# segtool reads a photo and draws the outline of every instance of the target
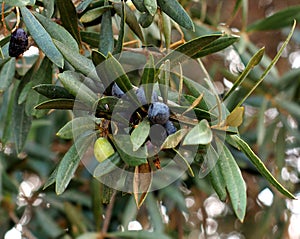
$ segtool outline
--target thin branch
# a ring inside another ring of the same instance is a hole
[[[104,235],[107,233],[111,219],[113,209],[117,193],[117,190],[114,190],[112,195],[111,198],[110,202],[107,208],[104,221],[103,224],[103,226],[101,232],[101,237],[104,238]]]

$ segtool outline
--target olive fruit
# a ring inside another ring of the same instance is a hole
[[[18,57],[18,56],[26,51],[28,47],[28,37],[26,33],[22,28],[17,28],[11,35],[11,37],[9,45],[9,56],[14,57]]]
[[[110,143],[106,138],[102,137],[100,137],[95,141],[94,148],[94,154],[97,160],[97,161],[102,162],[114,154],[114,149]]]
[[[166,104],[159,102],[155,102],[151,104],[148,110],[148,117],[151,122],[155,124],[159,124],[163,125],[166,124],[169,119],[170,115],[170,111],[168,106]]]
[[[112,90],[110,91],[112,91],[112,95],[118,97],[116,98],[121,98],[124,94],[124,93],[116,83],[115,82],[112,86]]]
[[[168,120],[164,125],[164,126],[166,130],[168,135],[174,134],[177,130],[176,128],[170,120]]]

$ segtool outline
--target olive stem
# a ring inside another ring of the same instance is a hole
[[[19,26],[20,22],[20,12],[19,7],[16,7],[16,13],[17,21],[15,26],[12,30],[13,33]]]

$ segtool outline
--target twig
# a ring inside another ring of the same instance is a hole
[[[28,239],[37,239],[28,229],[22,226],[22,234]],[[10,219],[16,224],[18,224],[20,220],[13,211],[10,211],[9,214]]]
[[[109,226],[112,214],[112,212],[114,205],[116,197],[117,191],[118,190],[114,190],[112,195],[111,198],[110,202],[107,208],[104,221],[103,224],[103,226],[101,232],[101,238],[104,238],[104,235],[107,233]]]
[[[2,5],[2,11],[1,20],[3,24],[4,31],[4,35],[7,35],[7,31],[8,33],[5,21],[4,11],[5,9],[5,2],[3,2]]]
[[[16,7],[16,13],[17,21],[15,26],[12,30],[13,33],[18,27],[19,29],[20,19],[20,12],[19,7]]]
[[[181,212],[177,209],[176,211],[178,212],[175,214],[179,214],[176,216],[178,216],[177,221],[178,219],[177,223],[178,233],[178,239],[182,239],[184,238],[183,225],[183,219],[182,221],[183,217],[182,219],[183,216]]]

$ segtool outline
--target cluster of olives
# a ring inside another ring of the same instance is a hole
[[[164,103],[158,101],[158,95],[154,91],[151,98],[151,102],[148,108],[147,116],[152,125],[149,135],[150,139],[152,145],[156,146],[160,146],[164,141],[168,135],[174,134],[177,130],[170,119],[170,110],[168,106]],[[94,152],[96,159],[100,162],[111,156],[114,152],[114,150],[107,139],[103,137],[99,137],[94,146]],[[142,106],[148,105],[143,87],[141,87],[135,90],[136,96]],[[116,83],[112,83],[111,92],[112,96],[126,99],[125,93],[122,91]],[[128,112],[120,112],[125,114]],[[130,119],[131,123],[134,120]]]
[[[148,109],[148,118],[151,122],[153,124],[157,124],[162,125],[165,129],[168,135],[172,134],[176,132],[176,129],[172,122],[169,120],[170,116],[170,111],[169,107],[165,103],[159,102],[158,101],[158,97],[155,91],[154,90],[151,99],[151,103]],[[137,97],[141,105],[146,105],[148,104],[143,87],[139,87],[135,92]],[[112,95],[117,97],[120,98],[124,96],[124,93],[115,82],[112,87]]]
[[[19,28],[15,30],[11,35],[9,46],[9,56],[13,57],[17,57],[26,51],[28,47],[28,37],[26,33],[22,28]]]

